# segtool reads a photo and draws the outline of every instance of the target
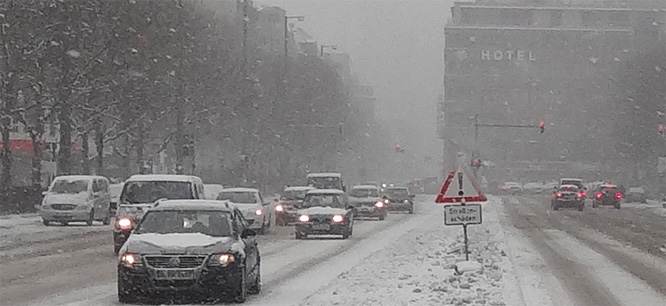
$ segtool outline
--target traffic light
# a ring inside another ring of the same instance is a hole
[[[402,147],[399,143],[395,145],[395,151],[399,153],[404,153],[404,148],[402,148]]]
[[[658,134],[663,137],[665,136],[666,130],[666,126],[663,124],[658,124]]]
[[[545,131],[545,128],[546,124],[545,120],[540,120],[538,123],[539,131],[542,135]]]
[[[477,169],[481,167],[482,163],[482,162],[480,158],[474,158],[473,160],[472,158],[471,166]]]

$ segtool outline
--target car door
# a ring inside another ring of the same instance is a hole
[[[249,228],[249,223],[245,219],[242,212],[239,209],[234,210],[235,220],[235,225],[240,232],[239,234],[240,238],[243,242],[244,246],[244,250],[246,255],[246,264],[248,273],[250,273],[253,279],[256,272],[256,267],[258,263],[258,251],[256,239],[256,236],[246,237],[242,237],[242,230]]]
[[[107,218],[110,213],[110,204],[111,198],[110,200],[109,184],[108,180],[104,178],[100,178],[99,182],[100,184],[100,198],[102,211],[104,212],[104,218]]]

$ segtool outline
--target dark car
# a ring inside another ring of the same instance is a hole
[[[584,210],[585,199],[587,196],[585,189],[580,189],[579,186],[573,185],[561,185],[553,194],[551,201],[551,206],[553,210],[557,210],[560,208],[576,208],[580,211]]]
[[[626,195],[626,200],[630,202],[632,202],[647,203],[647,197],[644,189],[640,187],[630,187]]]
[[[386,204],[385,204],[380,196],[380,192],[378,188],[372,185],[356,185],[358,186],[353,186],[349,196],[349,204],[353,206],[354,208],[355,217],[372,218],[377,218],[384,221],[387,216]]]
[[[285,188],[278,202],[275,206],[275,212],[276,224],[279,226],[285,226],[293,223],[297,221],[297,211],[307,192],[314,189],[314,187],[302,186],[291,186],[286,188]]]
[[[386,205],[386,209],[390,211],[405,211],[411,214],[414,212],[414,195],[410,194],[409,189],[405,187],[391,187],[384,190],[383,199]]]
[[[260,267],[260,256],[255,238],[256,232],[248,228],[248,223],[243,217],[243,213],[227,201],[197,200],[171,200],[161,202],[146,212],[135,230],[121,249],[118,259],[118,298],[121,303],[132,303],[145,298],[192,293],[198,296],[207,296],[217,300],[226,298],[238,302],[244,302],[248,294],[258,294],[261,288]]]
[[[343,191],[334,189],[326,190],[313,190],[308,192],[305,197],[298,214],[298,218],[299,222],[295,225],[295,239],[302,239],[306,238],[310,235],[341,235],[344,240],[352,235],[354,222],[353,207],[347,203],[346,196]]]
[[[613,206],[617,209],[621,209],[621,202],[623,195],[620,190],[616,185],[608,184],[604,184],[599,187],[596,191],[592,206],[594,208],[601,206]]]

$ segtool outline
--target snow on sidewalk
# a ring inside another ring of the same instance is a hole
[[[455,272],[455,264],[465,260],[462,226],[444,226],[443,221],[443,208],[439,205],[433,204],[427,207],[428,212],[438,217],[423,216],[423,223],[421,227],[405,234],[387,248],[368,257],[360,264],[348,271],[340,273],[337,278],[304,301],[301,306],[319,305],[522,305],[514,271],[503,250],[503,243],[498,238],[502,237],[496,209],[488,206],[500,204],[492,201],[483,205],[483,225],[468,226],[470,242],[470,259],[479,262],[483,268],[480,272],[469,272],[457,276]]]

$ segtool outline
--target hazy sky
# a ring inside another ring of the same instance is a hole
[[[418,148],[420,155],[430,155],[440,157],[440,142],[436,140],[436,98],[442,91],[443,68],[444,26],[450,14],[451,0],[256,0],[257,5],[278,6],[286,10],[288,15],[304,15],[306,19],[296,25],[308,31],[319,43],[339,45],[339,51],[349,53],[352,59],[352,68],[359,77],[374,88],[377,99],[377,118],[386,122],[391,122],[390,129],[395,140],[403,143],[408,150],[412,146]]]

